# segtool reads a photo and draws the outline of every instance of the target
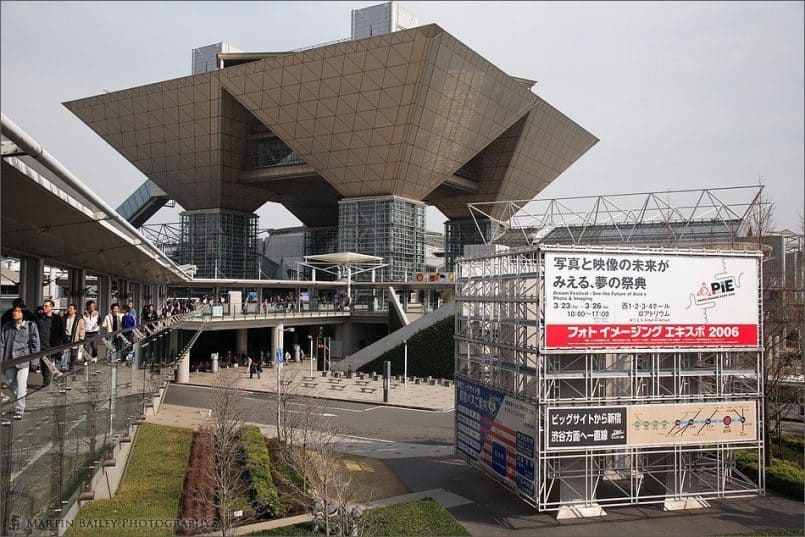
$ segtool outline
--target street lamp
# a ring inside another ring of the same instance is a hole
[[[404,381],[403,379],[404,388],[407,388],[408,368],[408,355],[407,340],[403,340],[404,346]]]
[[[307,338],[309,339],[310,343],[310,353],[309,357],[310,363],[310,376],[313,377],[313,336],[309,334],[308,334]]]

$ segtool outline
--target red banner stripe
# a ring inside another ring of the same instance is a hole
[[[756,347],[758,343],[758,326],[754,324],[565,324],[561,325],[554,324],[546,326],[546,346],[553,348],[594,347],[711,347],[736,346]]]
[[[483,417],[481,421],[485,424],[493,426],[498,429],[512,436],[516,434],[514,430],[507,427],[498,423],[493,421],[487,417]]]
[[[515,441],[514,441],[495,432],[487,429],[482,428],[481,430],[483,434],[496,439],[502,442],[508,446],[513,448],[516,447]]]

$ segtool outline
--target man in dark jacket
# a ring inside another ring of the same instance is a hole
[[[54,313],[55,303],[49,299],[44,301],[42,305],[43,311],[41,315],[37,316],[36,323],[39,334],[41,350],[44,351],[54,347],[61,346],[64,342],[64,325],[60,316]],[[47,357],[43,356],[40,361],[40,369],[43,381],[43,386],[47,386],[51,383],[53,364],[60,360],[60,352]]]

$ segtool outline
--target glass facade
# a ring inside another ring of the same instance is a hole
[[[180,260],[181,264],[194,264],[197,268],[196,278],[235,278],[252,279],[257,278],[257,215],[217,209],[204,211],[187,211],[181,214],[181,227]]]
[[[387,266],[379,271],[378,277],[385,281],[407,281],[412,273],[422,269],[424,262],[424,204],[394,197],[379,197],[347,200],[339,201],[338,252],[353,252],[382,257]]]
[[[247,169],[252,169],[299,164],[304,164],[305,162],[300,155],[285,144],[281,139],[274,137],[269,137],[256,140],[250,140],[247,144],[245,167]]]
[[[495,221],[478,219],[477,224],[475,220],[471,219],[456,219],[445,222],[445,271],[455,271],[456,259],[464,255],[464,247],[468,245],[480,245],[489,243],[498,233],[501,229],[501,225]]]

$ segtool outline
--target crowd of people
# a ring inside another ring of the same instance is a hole
[[[33,312],[27,308],[22,298],[15,298],[12,307],[0,317],[0,370],[1,380],[13,397],[0,390],[0,402],[4,404],[14,401],[14,419],[21,419],[24,412],[29,372],[41,372],[43,388],[49,385],[56,376],[73,371],[75,366],[88,362],[96,362],[99,354],[98,335],[119,332],[112,339],[106,354],[107,361],[112,362],[115,355],[132,346],[134,335],[130,329],[142,323],[154,322],[175,315],[195,310],[194,301],[168,301],[160,316],[154,304],[148,304],[143,308],[138,322],[135,308],[131,300],[122,305],[114,303],[107,314],[102,316],[94,300],[86,301],[83,311],[79,312],[76,304],[70,302],[62,315],[56,313],[54,300],[47,299]],[[5,362],[65,345],[78,342],[82,343],[37,359],[9,365]],[[122,355],[121,361],[125,363],[134,360],[133,351]]]

